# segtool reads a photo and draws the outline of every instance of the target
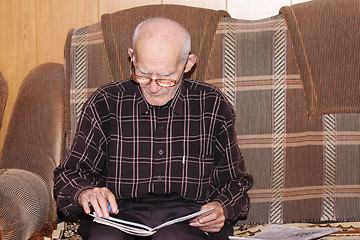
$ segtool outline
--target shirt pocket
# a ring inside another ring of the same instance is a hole
[[[186,176],[190,182],[194,181],[195,182],[199,182],[199,180],[201,184],[203,184],[207,183],[210,179],[213,167],[214,161],[214,156],[210,155],[193,156],[189,155],[187,159],[186,164],[187,172]]]

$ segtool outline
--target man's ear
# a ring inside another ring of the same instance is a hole
[[[190,54],[188,57],[186,65],[184,72],[189,72],[192,68],[196,62],[197,58],[198,57],[194,54]]]
[[[132,60],[134,55],[134,50],[132,48],[128,48],[128,55],[129,55]]]

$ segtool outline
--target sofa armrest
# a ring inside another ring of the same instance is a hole
[[[54,204],[51,191],[42,178],[35,174],[28,171],[17,169],[6,169],[0,176],[0,227],[2,235],[5,239],[29,239],[32,233],[43,226],[47,219],[48,212],[54,212]]]
[[[0,227],[3,239],[28,239],[34,231],[38,230],[46,224],[51,225],[56,218],[53,195],[53,171],[64,158],[64,90],[65,79],[63,64],[47,63],[35,67],[26,77],[22,83],[13,109],[0,158],[0,168],[5,170],[0,176]],[[15,238],[9,236],[16,236]]]

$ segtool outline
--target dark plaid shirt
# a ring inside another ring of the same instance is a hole
[[[235,129],[235,117],[233,108],[217,88],[202,82],[184,79],[172,100],[164,106],[156,107],[149,105],[142,94],[139,86],[131,80],[126,80],[101,87],[90,97],[84,107],[72,148],[68,157],[55,171],[55,191],[58,207],[66,216],[81,208],[76,199],[82,190],[97,187],[107,187],[114,193],[117,199],[139,198],[149,193],[159,194],[176,193],[185,198],[201,203],[216,201],[222,204],[227,219],[234,219],[247,213],[249,206],[247,191],[252,185],[252,177],[245,172],[244,159],[238,147]]]

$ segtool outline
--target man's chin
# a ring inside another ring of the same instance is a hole
[[[145,98],[150,105],[155,106],[162,106],[168,103],[171,99],[165,94],[160,94],[156,95],[152,94],[150,95],[146,94],[145,97]]]
[[[161,106],[165,105],[168,101],[148,101],[149,104],[153,106]]]

